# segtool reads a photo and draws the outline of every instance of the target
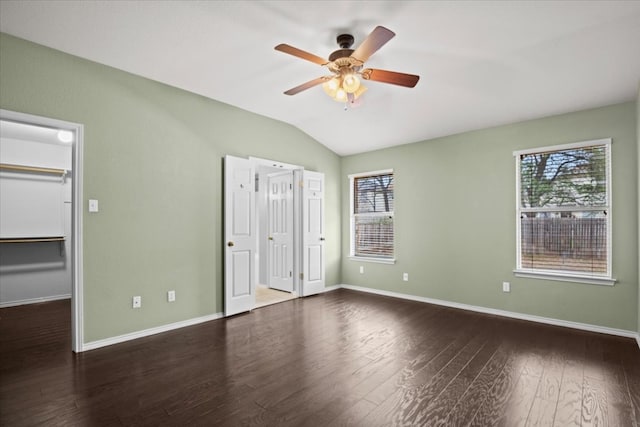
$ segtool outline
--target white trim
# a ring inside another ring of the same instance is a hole
[[[272,160],[255,157],[249,156],[248,160],[252,161],[254,165],[259,166],[266,166],[274,168],[279,168],[285,170],[289,170],[304,169],[303,166],[295,165],[281,162]]]
[[[72,259],[71,328],[71,335],[72,351],[77,352],[82,351],[84,336],[84,327],[83,316],[84,312],[83,303],[83,209],[83,148],[84,128],[82,124],[18,112],[0,109],[0,119],[41,126],[72,131],[76,135],[72,147],[72,234],[71,247]]]
[[[515,175],[516,181],[516,267],[513,272],[519,277],[565,281],[601,285],[612,285],[617,281],[612,278],[613,236],[612,218],[613,218],[611,151],[612,138],[601,139],[514,151],[513,154],[516,161]],[[551,272],[547,270],[528,270],[522,268],[522,261],[521,246],[522,242],[521,229],[522,212],[601,211],[605,211],[607,230],[607,273],[601,277],[595,277],[585,274],[575,274],[564,272]],[[526,208],[522,206],[521,181],[520,171],[522,155],[554,151],[561,151],[594,146],[604,146],[606,163],[606,206],[587,206],[540,208]]]
[[[339,284],[337,285],[336,285],[325,287],[323,292],[329,292],[337,290],[342,288],[344,286],[340,284]]]
[[[516,269],[512,271],[516,277],[558,281],[590,284],[594,285],[613,286],[617,280],[613,278],[605,276],[600,277],[587,275],[573,274],[566,272],[539,270],[530,270]]]
[[[363,287],[342,284],[341,287],[347,289],[415,301],[465,310],[511,318],[564,327],[606,334],[639,339],[638,334],[634,331],[620,329],[557,319],[502,310],[483,307],[417,296]]]
[[[33,298],[4,302],[0,302],[0,308],[5,308],[22,305],[40,303],[59,300],[71,299],[71,294],[63,294],[59,295],[44,297]]]
[[[639,349],[640,347],[640,330],[636,335],[636,339]]]
[[[559,144],[551,146],[542,147],[526,149],[513,151],[513,156],[518,156],[536,153],[554,151],[568,150],[572,149],[581,148],[599,145],[611,145],[613,139],[609,138],[602,139],[577,142],[573,143],[563,144]]]
[[[363,262],[375,263],[384,264],[395,264],[397,259],[393,258],[382,258],[370,257],[366,257],[351,255],[352,256],[348,256],[348,259],[352,261]]]
[[[609,138],[606,147],[606,184],[607,202],[608,204],[606,213],[607,219],[607,272],[610,278],[612,277],[613,273],[612,267],[613,251],[613,212],[614,210],[612,188],[612,155],[611,144],[612,140]]]
[[[130,333],[104,339],[90,342],[83,344],[82,351],[86,351],[137,339],[173,330],[206,322],[223,318],[223,313],[216,313],[214,314],[177,322]]]
[[[582,212],[587,211],[591,212],[604,211],[608,211],[610,207],[606,206],[569,206],[567,207],[550,207],[520,208],[520,212],[573,212],[577,211]]]
[[[392,174],[394,170],[392,169],[382,169],[384,170],[371,171],[349,174],[348,177],[350,180],[354,178],[366,177],[373,176],[388,174]]]
[[[74,352],[81,352],[84,342],[84,290],[83,280],[84,276],[83,269],[83,208],[84,204],[83,193],[84,159],[84,125],[78,125],[76,132],[76,141],[73,146],[73,150],[72,211],[73,234],[72,247],[72,316],[71,320],[72,344],[72,348]]]

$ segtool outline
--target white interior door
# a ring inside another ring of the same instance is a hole
[[[229,316],[251,310],[255,304],[255,261],[256,245],[254,181],[254,170],[252,162],[245,159],[229,156],[225,156],[224,184],[225,222],[225,286],[224,290],[225,316]]]
[[[324,174],[317,172],[303,170],[302,174],[303,178],[302,195],[302,247],[303,251],[302,258],[301,295],[307,296],[323,292],[325,285],[324,222]]]
[[[268,265],[268,271],[269,287],[288,292],[293,292],[293,171],[287,171],[268,176]]]

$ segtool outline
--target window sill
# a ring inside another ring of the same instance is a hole
[[[538,279],[581,283],[597,285],[612,286],[616,283],[616,279],[603,276],[595,276],[576,274],[556,272],[533,270],[527,270],[517,269],[513,271],[515,276],[518,277]]]
[[[366,257],[354,256],[349,256],[349,259],[353,261],[364,262],[376,263],[385,264],[395,264],[396,260],[395,259],[385,258]]]

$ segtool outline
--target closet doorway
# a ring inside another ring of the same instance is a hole
[[[260,307],[296,298],[298,294],[294,287],[294,217],[293,192],[294,170],[303,168],[289,165],[257,159],[253,159],[255,167],[256,191],[256,228],[257,234],[256,273],[257,281],[255,294],[256,298],[254,308]]]
[[[275,161],[251,157],[246,159],[226,155],[224,166],[224,188],[225,276],[224,300],[225,317],[247,311],[254,308],[283,300],[320,293],[324,288],[324,175],[318,172],[308,171],[299,166]]]
[[[29,304],[70,300],[69,327],[71,334],[72,352],[83,351],[82,316],[82,240],[81,231],[82,143],[83,125],[37,116],[0,109],[0,205],[1,212],[0,231],[0,249],[2,256],[0,267],[0,308],[9,309],[30,308]],[[32,310],[36,316],[39,310]]]

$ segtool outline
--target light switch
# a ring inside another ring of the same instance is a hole
[[[94,199],[89,199],[89,212],[97,212],[99,211],[98,204],[98,200]]]

